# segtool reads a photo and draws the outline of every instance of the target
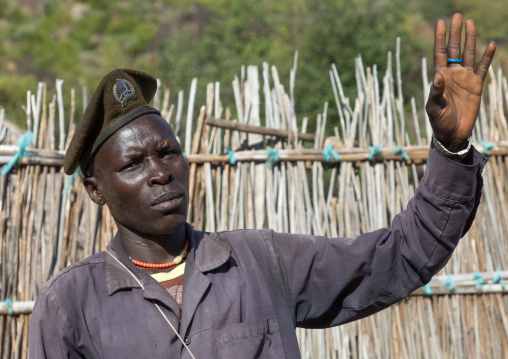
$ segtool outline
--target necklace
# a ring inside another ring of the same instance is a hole
[[[172,262],[159,264],[153,264],[141,262],[136,260],[129,257],[131,260],[136,266],[148,268],[168,268],[172,266],[176,265],[182,262],[182,260],[186,257],[188,248],[189,246],[189,241],[187,240],[185,245],[181,252],[180,251],[179,255],[174,258]]]

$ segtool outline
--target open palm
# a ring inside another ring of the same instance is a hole
[[[466,20],[466,38],[461,63],[450,62],[449,59],[460,60],[462,18],[461,14],[455,14],[452,18],[447,48],[445,44],[446,34],[446,25],[442,19],[438,21],[435,32],[434,53],[434,78],[426,108],[435,136],[445,147],[454,152],[464,148],[475,124],[479,111],[484,81],[496,49],[494,42],[489,44],[475,70],[474,69],[476,46],[476,30],[474,22],[470,20]]]

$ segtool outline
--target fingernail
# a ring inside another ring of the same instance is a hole
[[[434,84],[435,86],[439,86],[441,82],[441,78],[437,73],[434,78]]]

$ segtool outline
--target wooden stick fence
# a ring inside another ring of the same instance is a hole
[[[197,80],[192,81],[184,124],[184,93],[180,92],[172,105],[169,89],[159,88],[154,103],[182,141],[191,172],[189,218],[194,228],[210,231],[268,227],[278,231],[333,236],[357,237],[360,233],[388,226],[395,215],[405,208],[423,174],[430,136],[424,112],[418,110],[415,99],[410,100],[411,114],[404,113],[398,44],[394,64],[389,53],[387,70],[380,75],[376,66],[365,67],[360,56],[356,61],[357,99],[345,98],[338,70],[332,65],[330,76],[338,118],[329,117],[329,103],[316,117],[316,133],[307,134],[308,118],[297,121],[295,106],[297,55],[291,72],[288,90],[282,85],[276,68],[267,65],[243,67],[233,82],[234,107],[223,107],[219,83],[207,84],[205,104],[194,114],[195,95],[200,89]],[[486,95],[473,136],[477,148],[491,155],[483,174],[485,182],[482,202],[471,230],[462,240],[449,263],[430,285],[397,305],[369,318],[327,330],[297,330],[303,358],[423,357],[428,358],[499,358],[508,352],[508,299],[504,292],[504,281],[508,280],[507,201],[504,194],[508,185],[506,105],[508,101],[507,82],[500,69],[496,74],[491,70],[486,89]],[[28,151],[7,175],[0,178],[0,301],[0,358],[27,358],[29,315],[29,307],[46,281],[64,267],[105,248],[116,232],[115,224],[107,209],[98,207],[88,199],[79,175],[65,176],[62,167],[63,154],[74,130],[73,119],[76,115],[76,94],[70,90],[71,108],[64,108],[62,81],[58,82],[56,96],[48,98],[46,85],[41,83],[35,93],[28,92],[26,106],[27,128],[34,133],[35,139]],[[9,130],[0,126],[0,164],[7,163],[21,150]],[[425,93],[429,87],[425,64],[422,72]]]

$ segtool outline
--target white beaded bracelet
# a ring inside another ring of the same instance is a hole
[[[436,148],[437,148],[446,156],[453,159],[460,159],[465,158],[471,148],[472,144],[472,135],[470,136],[468,140],[468,147],[458,152],[452,152],[447,149],[439,142],[435,136],[434,134],[433,136],[433,142]]]

